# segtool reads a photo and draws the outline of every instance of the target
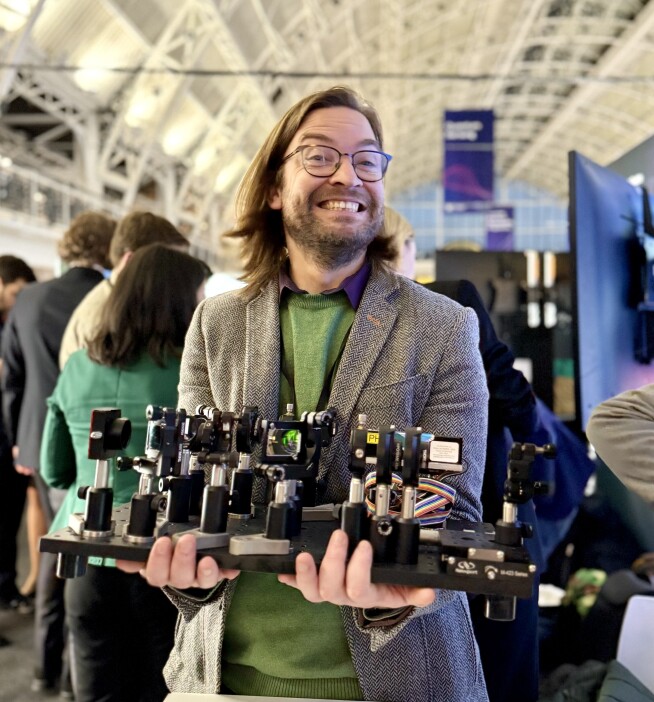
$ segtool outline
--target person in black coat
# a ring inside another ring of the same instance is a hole
[[[481,499],[484,521],[493,524],[502,517],[503,487],[507,475],[508,453],[512,441],[545,443],[550,439],[540,424],[535,396],[529,383],[521,372],[513,368],[514,354],[497,336],[490,317],[475,286],[467,280],[429,282],[426,287],[474,310],[478,316],[480,331],[480,348],[489,390],[487,453]],[[515,620],[510,622],[488,620],[484,615],[485,597],[472,597],[470,603],[472,622],[480,651],[490,702],[532,702],[538,699],[539,669],[538,624],[538,580],[537,578],[531,599],[518,599]],[[396,233],[399,252],[396,271],[413,278],[415,267],[415,245],[413,229],[407,220],[387,206],[385,214],[386,231]],[[534,538],[525,540],[531,556],[541,573],[545,565],[538,539],[534,502],[530,501],[518,507],[518,518],[534,527]]]
[[[429,282],[426,287],[475,310],[480,321],[480,349],[490,391],[486,463],[481,497],[483,520],[493,524],[502,516],[503,488],[507,473],[508,453],[511,441],[547,441],[548,437],[539,436],[540,429],[535,397],[530,385],[521,372],[513,368],[514,356],[506,345],[497,338],[489,315],[475,286],[467,280]],[[528,702],[537,700],[539,675],[538,620],[538,578],[536,578],[533,596],[529,599],[517,599],[516,618],[511,622],[491,621],[484,616],[484,597],[475,597],[470,600],[471,616],[485,674],[490,702]],[[518,520],[531,524],[536,532],[533,537],[525,542],[532,558],[541,573],[545,565],[539,549],[536,514],[533,501],[518,506]]]
[[[61,277],[27,286],[19,295],[4,328],[1,347],[2,365],[1,383],[3,417],[6,431],[13,448],[16,471],[30,477],[32,484],[28,489],[28,533],[30,523],[46,527],[66,491],[49,491],[39,476],[39,453],[46,412],[46,400],[54,389],[59,372],[58,357],[63,332],[72,313],[83,297],[104,278],[103,270],[109,267],[108,251],[115,227],[115,221],[99,213],[85,212],[75,218],[58,244],[58,254],[69,269]],[[34,689],[53,688],[61,673],[62,653],[64,648],[62,583],[56,581],[51,554],[40,554],[36,595],[35,637],[36,661]],[[41,535],[34,528],[29,536],[33,542]],[[35,513],[41,507],[43,518]]]
[[[17,535],[22,516],[27,484],[27,478],[18,474],[14,469],[11,446],[0,420],[0,603],[0,609],[19,609],[19,611],[29,611],[29,604],[19,591],[16,584]],[[36,280],[34,273],[26,262],[12,255],[1,255],[0,260],[0,339],[7,318],[15,303],[17,294],[26,285]]]

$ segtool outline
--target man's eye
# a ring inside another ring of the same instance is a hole
[[[364,155],[360,155],[356,160],[356,165],[365,169],[378,169],[380,166],[380,157],[372,153],[367,153]]]

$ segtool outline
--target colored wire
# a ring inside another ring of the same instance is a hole
[[[433,526],[442,524],[449,517],[456,498],[456,489],[436,479],[420,475],[415,511],[415,516],[422,526]],[[393,473],[392,480],[391,497],[389,513],[393,515],[401,515],[401,496],[402,480],[399,474]],[[369,472],[364,482],[365,496],[365,501],[368,513],[374,516],[375,512],[375,505],[372,497],[372,493],[376,486],[376,472]]]

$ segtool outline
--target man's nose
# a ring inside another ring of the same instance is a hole
[[[343,154],[341,157],[340,163],[336,171],[329,179],[331,183],[336,183],[349,186],[362,184],[361,180],[358,176],[353,166],[352,157],[347,154]]]

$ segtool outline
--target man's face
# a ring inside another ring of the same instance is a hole
[[[21,289],[27,285],[27,281],[21,278],[19,278],[10,283],[4,284],[0,278],[0,314],[7,315],[16,302],[16,296]]]
[[[384,189],[383,181],[363,182],[354,171],[350,157],[344,155],[335,174],[326,178],[311,176],[303,167],[301,154],[297,154],[282,165],[282,185],[271,192],[269,203],[271,208],[281,210],[286,237],[291,239],[323,269],[330,270],[348,264],[364,252],[379,232],[383,222]],[[308,115],[286,150],[286,156],[303,144],[330,145],[345,155],[366,149],[381,150],[368,119],[356,110],[344,107],[317,109]]]

